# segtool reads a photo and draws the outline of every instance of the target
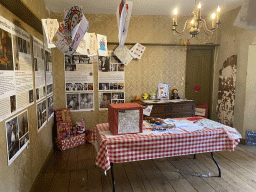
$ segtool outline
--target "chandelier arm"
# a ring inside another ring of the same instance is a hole
[[[205,19],[200,19],[203,21],[201,21],[203,24],[204,33],[209,36],[213,35],[213,33],[218,29],[218,25],[217,23],[217,27],[213,29],[209,29],[207,28]]]
[[[186,29],[187,23],[191,22],[188,20],[187,20],[184,25],[184,27],[182,31],[180,32],[179,32],[175,29],[172,30],[178,34],[178,35],[182,35]]]

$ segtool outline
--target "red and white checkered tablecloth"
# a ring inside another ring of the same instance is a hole
[[[92,135],[92,140],[96,139],[97,144],[98,148],[98,153],[95,164],[107,171],[110,167],[110,162],[117,163],[136,161],[143,160],[160,158],[193,154],[209,152],[229,150],[233,150],[238,145],[239,141],[238,139],[232,140],[230,139],[224,129],[211,129],[205,128],[200,131],[189,132],[173,134],[169,133],[164,133],[161,135],[154,135],[132,134],[121,135],[114,137],[106,137],[105,132],[109,130],[108,123],[105,123],[96,125],[96,128]]]

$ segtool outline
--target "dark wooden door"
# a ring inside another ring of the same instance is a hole
[[[191,50],[187,50],[186,71],[186,78],[185,95],[187,99],[190,99],[195,101],[196,106],[204,104],[208,104],[208,113],[209,113],[208,117],[210,117],[210,113],[212,109],[212,96],[213,74],[214,52],[214,47],[191,47]],[[199,85],[200,87],[200,91],[196,92],[194,89],[194,85]]]

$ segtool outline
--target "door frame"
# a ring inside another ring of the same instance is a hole
[[[197,46],[191,46],[189,51],[189,49],[187,49],[186,54],[186,62],[185,79],[185,83],[186,85],[186,80],[187,78],[186,74],[187,70],[188,53],[190,50],[211,50],[212,60],[210,68],[211,72],[210,73],[210,85],[209,90],[210,88],[209,100],[210,102],[208,108],[208,118],[211,119],[213,114],[213,92],[214,78],[214,72],[215,52],[215,46],[209,45],[210,46],[205,45],[201,46],[199,45],[195,45]],[[185,89],[185,98],[186,96],[186,87]]]

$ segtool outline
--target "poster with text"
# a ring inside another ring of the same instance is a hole
[[[113,53],[109,52],[110,57],[100,56],[99,55],[98,64],[98,77],[99,87],[99,91],[124,91],[125,86],[124,81],[125,83],[125,76],[124,69],[125,67]]]
[[[123,103],[125,102],[125,97],[124,92],[99,92],[99,109],[102,110],[106,110],[108,109],[108,105],[110,104]]]
[[[54,115],[54,108],[53,95],[52,95],[47,98],[47,102],[48,108],[47,107],[48,111],[48,122]]]
[[[46,85],[47,89],[46,87],[47,94],[48,96],[53,93],[53,81],[52,66],[52,61],[51,50],[49,49],[45,49],[45,62],[46,78]]]
[[[66,92],[85,92],[92,91],[94,90],[93,77],[93,63],[91,58],[86,55],[75,55],[71,56],[65,55],[65,80]]]
[[[38,132],[46,125],[47,119],[46,103],[46,100],[42,100],[41,102],[37,103],[37,109],[36,107],[37,113],[37,126]]]
[[[8,165],[10,165],[25,148],[29,143],[29,127],[28,116],[28,112],[27,110],[9,120],[5,122],[6,130],[7,143],[7,147]]]
[[[1,43],[0,50],[0,103],[1,107],[0,112],[0,121],[9,117],[15,113],[22,110],[32,104],[34,101],[32,91],[33,93],[33,76],[32,71],[31,50],[30,35],[25,31],[4,18],[5,17],[0,16],[0,39]]]
[[[37,101],[42,99],[46,97],[46,93],[45,76],[45,70],[44,55],[44,51],[43,42],[38,39],[34,37],[33,38],[33,48],[34,60],[33,58],[34,64],[35,81],[36,95],[36,99]]]
[[[71,94],[66,94],[66,107],[71,109],[69,110],[75,112],[82,111],[93,111],[94,109],[94,94],[92,93],[69,93]]]

